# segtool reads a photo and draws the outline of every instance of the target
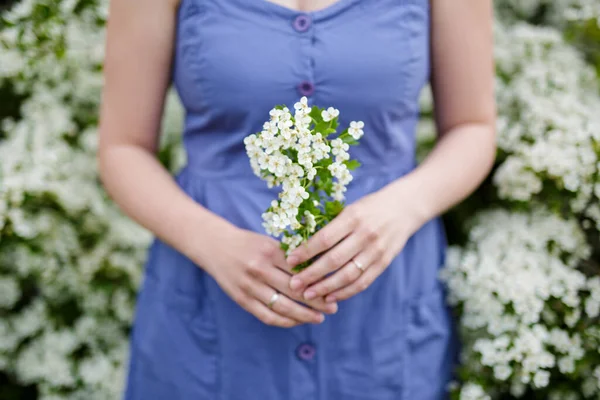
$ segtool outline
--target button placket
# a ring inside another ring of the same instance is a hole
[[[293,28],[305,38],[301,40],[302,44],[301,47],[303,52],[308,52],[308,57],[306,60],[306,67],[304,80],[299,82],[296,87],[298,93],[301,96],[310,98],[315,93],[315,86],[313,78],[313,74],[314,60],[312,56],[313,51],[312,46],[314,46],[315,41],[314,34],[314,22],[310,14],[297,14],[292,22]]]

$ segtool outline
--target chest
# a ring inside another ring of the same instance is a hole
[[[290,9],[295,10],[306,12],[325,9],[330,6],[334,4],[337,0],[263,0],[265,1],[269,1],[273,3]]]
[[[289,104],[304,95],[321,104],[336,105],[340,108],[359,107],[363,109],[389,107],[408,109],[415,106],[419,91],[429,76],[429,0],[319,0],[312,2],[297,0],[277,0],[280,4],[265,0],[182,0],[179,11],[175,57],[174,80],[186,109],[199,111],[208,108],[243,114],[255,110],[263,114],[275,104]],[[309,3],[314,12],[296,11]]]

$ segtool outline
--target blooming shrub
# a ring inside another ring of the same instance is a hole
[[[462,363],[454,394],[458,399],[545,398],[552,400],[598,398],[600,390],[600,241],[600,141],[598,73],[600,69],[600,10],[596,0],[497,0],[496,40],[499,154],[495,169],[480,190],[446,216],[452,246],[441,277],[449,287],[449,300],[455,307],[463,340]],[[107,0],[22,0],[0,14],[0,217],[0,399],[116,399],[121,389],[135,292],[150,234],[123,216],[99,186],[95,158],[99,96],[102,83],[103,29],[107,16]],[[182,117],[176,97],[169,96],[160,158],[173,172],[184,162],[179,141]],[[419,156],[423,158],[434,139],[430,92],[424,91]]]
[[[0,84],[3,104],[0,140],[0,367],[6,382],[0,389],[0,398],[81,399],[117,399],[122,386],[123,367],[126,362],[128,331],[131,322],[135,292],[141,276],[141,267],[151,235],[122,215],[101,189],[96,168],[97,116],[102,80],[103,28],[106,17],[106,2],[49,1],[22,1],[1,15],[3,28],[0,32]],[[180,127],[181,113],[172,96],[165,124],[167,132],[162,157],[170,165],[181,162],[173,144]],[[29,386],[31,390],[18,389]]]
[[[448,284],[450,302],[456,309],[463,342],[459,384],[454,385],[454,397],[463,400],[511,398],[575,399],[600,398],[600,241],[600,115],[600,95],[598,79],[600,48],[586,45],[592,36],[600,38],[600,9],[596,1],[497,1],[499,19],[495,24],[498,118],[498,158],[490,178],[470,199],[450,213],[448,219],[463,228],[465,240],[450,248],[441,278]],[[426,137],[431,137],[431,122],[421,122]]]

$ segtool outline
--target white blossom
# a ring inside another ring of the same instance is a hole
[[[364,123],[361,121],[351,121],[350,124],[350,128],[349,126],[348,133],[356,140],[358,140],[363,136],[364,132],[363,133]]]
[[[338,117],[339,115],[339,110],[336,109],[332,107],[330,107],[327,109],[322,111],[322,117],[325,122],[328,122]]]

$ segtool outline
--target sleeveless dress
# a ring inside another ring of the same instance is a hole
[[[415,128],[419,113],[418,94],[429,79],[429,0],[341,0],[324,9],[306,14],[263,0],[182,0],[178,12],[172,80],[186,109],[184,139],[188,163],[176,176],[177,183],[193,200],[241,228],[264,233],[261,216],[279,191],[253,175],[243,142],[245,136],[260,131],[270,109],[279,104],[293,105],[302,96],[308,97],[309,105],[332,106],[340,109],[340,126],[345,128],[352,119],[365,121],[365,133],[359,145],[351,148],[351,156],[362,163],[348,187],[347,204],[394,181],[415,168]],[[367,290],[339,304],[339,311],[318,325],[306,324],[289,329],[267,326],[232,301],[209,275],[182,254],[156,238],[150,246],[131,335],[130,360],[124,399],[128,400],[444,400],[456,358],[456,335],[443,288],[436,275],[444,262],[446,244],[445,233],[439,217],[427,222],[406,244],[405,248]]]

